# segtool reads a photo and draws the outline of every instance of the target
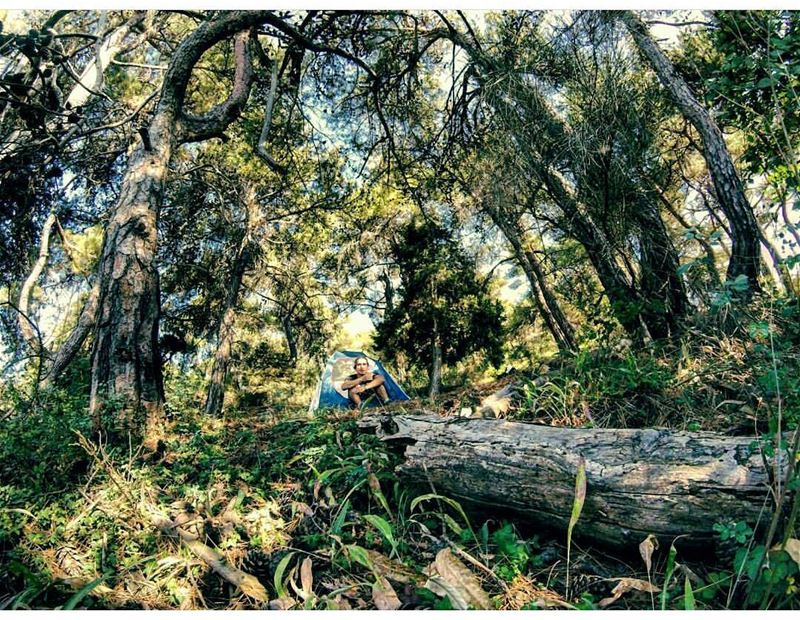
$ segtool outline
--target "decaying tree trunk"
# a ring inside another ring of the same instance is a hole
[[[649,34],[646,24],[631,11],[620,11],[619,17],[630,33],[637,47],[672,96],[684,117],[693,125],[702,138],[703,152],[719,203],[731,227],[732,254],[726,276],[730,281],[741,275],[747,276],[750,287],[746,297],[761,290],[758,280],[761,260],[759,244],[760,240],[760,229],[750,204],[745,195],[744,187],[734,166],[721,131],[707,110],[703,107],[667,56],[662,51]]]
[[[770,511],[769,478],[758,449],[751,449],[752,437],[729,437],[709,432],[682,432],[659,429],[581,429],[543,426],[502,420],[447,418],[425,412],[398,416],[374,415],[363,418],[358,425],[365,429],[375,429],[385,442],[405,447],[404,461],[397,470],[401,475],[449,497],[478,506],[515,512],[536,524],[566,530],[573,506],[575,482],[580,460],[584,458],[587,483],[586,501],[574,534],[592,542],[623,546],[637,545],[651,532],[668,545],[675,536],[686,536],[682,541],[689,546],[709,544],[714,537],[713,525],[719,521],[743,521],[754,527],[765,507],[762,525]]]

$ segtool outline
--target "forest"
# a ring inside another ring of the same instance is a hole
[[[119,10],[0,10],[0,609],[333,610],[696,610],[800,608],[800,299],[800,13],[794,11],[626,10]]]

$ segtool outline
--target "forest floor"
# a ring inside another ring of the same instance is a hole
[[[230,408],[222,419],[203,416],[201,406],[175,405],[162,452],[147,456],[132,448],[88,441],[83,401],[66,389],[51,392],[23,419],[18,415],[3,429],[0,472],[0,609],[435,609],[468,608],[521,609],[662,609],[797,608],[798,550],[770,551],[768,568],[759,574],[759,541],[752,524],[730,523],[720,514],[718,554],[685,555],[678,540],[659,549],[650,538],[632,549],[594,546],[590,524],[578,520],[568,563],[566,535],[536,531],[511,515],[482,515],[431,489],[410,487],[394,474],[400,458],[374,436],[358,431],[356,412],[323,410],[310,417],[304,409]],[[541,424],[589,427],[663,427],[756,436],[772,432],[779,411],[784,428],[796,428],[800,413],[800,363],[794,327],[769,328],[771,321],[752,320],[737,331],[696,331],[666,349],[614,347],[548,361],[529,372],[513,373],[494,382],[449,389],[434,403],[411,402],[394,405],[395,411],[423,406],[448,416],[475,411],[487,396],[513,381],[518,395],[502,416]]]

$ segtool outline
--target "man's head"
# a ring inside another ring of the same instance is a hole
[[[354,359],[354,368],[357,375],[363,375],[367,373],[369,369],[369,362],[366,357],[361,356]]]

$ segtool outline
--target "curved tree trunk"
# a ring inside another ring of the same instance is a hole
[[[78,322],[66,340],[55,354],[53,361],[47,374],[42,383],[42,387],[46,387],[55,382],[69,365],[83,344],[95,325],[99,294],[99,282],[95,280],[79,317]]]
[[[750,287],[746,297],[760,290],[758,279],[761,264],[759,243],[760,229],[750,204],[745,195],[743,185],[734,166],[721,131],[708,112],[699,102],[670,61],[650,36],[646,26],[632,11],[620,11],[620,18],[632,36],[636,45],[672,96],[686,119],[691,122],[702,138],[704,155],[719,203],[731,227],[732,254],[727,271],[727,280],[733,280],[741,275],[747,276]]]
[[[667,546],[679,535],[684,543],[707,549],[716,537],[713,527],[718,521],[741,521],[755,527],[770,499],[770,475],[751,437],[731,437],[709,432],[685,432],[651,429],[585,429],[550,427],[502,420],[447,418],[424,412],[414,414],[365,416],[358,424],[364,429],[376,429],[383,440],[405,451],[398,472],[403,478],[455,499],[497,512],[512,511],[538,525],[566,530],[572,510],[578,466],[585,463],[586,499],[574,534],[589,541],[633,549],[651,533]]]
[[[31,294],[47,262],[49,255],[49,248],[51,231],[57,219],[55,211],[51,211],[45,221],[41,233],[38,256],[32,268],[21,289],[18,304],[18,322],[20,331],[29,347],[34,351],[36,355],[44,356],[48,354],[43,345],[41,337],[32,320],[29,309]]]
[[[217,42],[273,17],[269,11],[232,11],[221,13],[201,25],[177,47],[167,70],[158,106],[149,127],[141,129],[142,144],[134,149],[123,178],[119,199],[112,210],[104,237],[98,272],[100,285],[97,322],[94,332],[90,408],[96,427],[100,427],[100,414],[107,402],[112,401],[119,407],[117,425],[137,438],[143,436],[148,447],[154,448],[159,438],[163,419],[164,396],[160,355],[158,350],[159,294],[158,273],[155,264],[158,218],[171,156],[177,145],[218,136],[239,114],[248,96],[252,76],[246,35],[237,35],[235,52],[236,70],[233,90],[225,102],[213,108],[203,117],[193,117],[183,112],[182,108],[187,84],[193,68],[204,52]]]

